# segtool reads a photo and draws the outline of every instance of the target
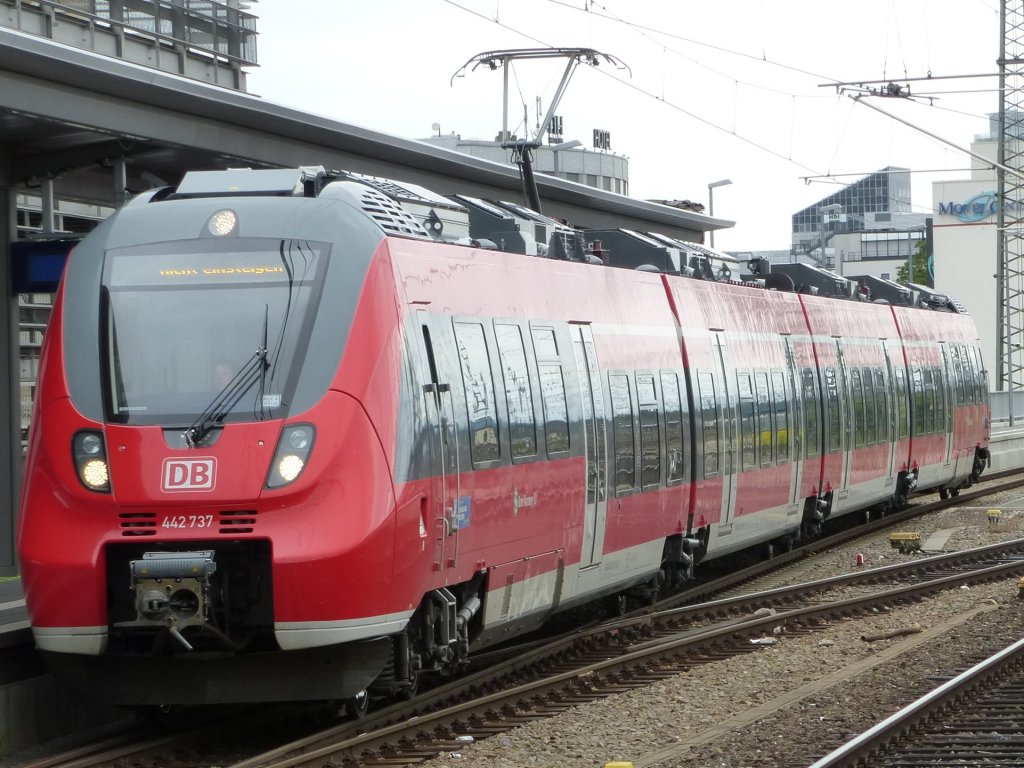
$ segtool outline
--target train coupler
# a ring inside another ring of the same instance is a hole
[[[132,587],[135,593],[135,621],[117,623],[118,627],[162,627],[188,652],[194,648],[181,633],[186,627],[207,625],[209,613],[210,579],[216,568],[213,551],[189,551],[184,552],[146,552],[141,559],[130,561],[129,566]]]

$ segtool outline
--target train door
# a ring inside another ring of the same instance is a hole
[[[852,428],[853,410],[850,397],[849,374],[845,360],[843,347],[841,339],[836,339],[838,388],[838,404],[840,419],[841,452],[843,457],[841,465],[840,498],[844,498],[848,492],[853,452],[853,432]]]
[[[581,395],[586,462],[586,504],[580,567],[585,568],[600,563],[603,548],[607,506],[607,462],[606,427],[603,388],[592,331],[589,325],[575,325],[571,328]]]
[[[712,340],[718,376],[722,384],[719,402],[719,422],[722,426],[721,433],[721,473],[723,484],[722,491],[721,524],[728,527],[733,521],[737,483],[736,438],[736,409],[731,395],[730,378],[729,374],[736,372],[729,365],[724,335],[721,331],[713,332]]]
[[[888,470],[888,478],[896,478],[898,453],[897,448],[899,442],[897,394],[895,385],[896,378],[893,360],[893,355],[899,355],[898,359],[903,360],[898,344],[886,338],[883,342],[883,350],[885,359],[886,379],[884,392],[885,412],[881,415],[884,418],[890,447],[890,454]]]
[[[424,406],[429,436],[430,486],[427,520],[430,526],[427,534],[434,545],[433,561],[437,571],[455,565],[457,557],[458,531],[457,519],[460,494],[460,478],[458,432],[456,426],[455,405],[450,381],[455,375],[437,353],[440,346],[445,343],[450,348],[455,345],[450,324],[421,315],[421,326],[424,345],[424,380],[430,382],[423,386]]]
[[[943,363],[941,376],[942,380],[941,385],[937,387],[937,393],[942,402],[943,425],[945,440],[944,465],[949,466],[952,460],[953,446],[953,429],[954,399],[955,391],[951,357],[949,347],[946,342],[940,342],[940,347],[942,351]]]
[[[799,512],[798,501],[802,479],[803,464],[802,455],[804,448],[804,441],[795,439],[796,435],[804,435],[802,396],[801,388],[798,384],[797,373],[797,365],[791,339],[786,335],[784,342],[786,365],[786,378],[788,389],[791,394],[789,401],[789,433],[787,437],[792,468],[790,482],[791,487],[790,500],[791,513]]]

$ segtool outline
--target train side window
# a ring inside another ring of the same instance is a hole
[[[974,378],[975,384],[974,388],[975,396],[974,401],[980,403],[985,401],[986,392],[988,391],[988,383],[985,377],[985,368],[982,364],[981,357],[981,350],[976,347],[973,347],[975,362],[975,374]]]
[[[935,384],[936,394],[935,400],[936,404],[936,418],[935,429],[936,433],[942,433],[946,431],[946,416],[948,408],[947,399],[947,391],[946,372],[944,366],[939,366],[934,369],[933,375]]]
[[[957,404],[963,404],[967,402],[966,379],[964,372],[965,356],[965,347],[962,345],[951,345],[951,350],[952,364],[956,395]]]
[[[963,352],[963,358],[962,362],[966,393],[965,398],[965,403],[974,403],[976,391],[974,367],[974,350],[970,347],[965,345]]]
[[[703,455],[703,476],[707,478],[717,475],[719,471],[719,449],[717,399],[713,376],[709,373],[697,373],[700,402],[702,425]]]
[[[773,399],[772,410],[774,415],[777,440],[777,462],[781,464],[790,461],[790,442],[789,405],[786,395],[784,373],[780,370],[772,370],[771,375],[772,393]]]
[[[862,447],[865,443],[865,419],[864,396],[861,374],[860,368],[852,368],[850,372],[851,390],[851,395],[854,419],[854,447]]]
[[[925,425],[925,400],[922,370],[916,366],[911,369],[911,386],[912,390],[911,399],[912,429],[914,435],[920,435],[924,433]]]
[[[825,395],[828,426],[828,453],[838,452],[842,448],[841,420],[838,385],[838,378],[837,371],[834,367],[830,366],[825,369]]]
[[[819,424],[819,402],[815,368],[803,368],[802,375],[804,430],[803,434],[807,457],[813,457],[819,455],[819,437],[820,433]]]
[[[639,410],[640,432],[641,484],[642,489],[657,488],[661,481],[661,443],[658,398],[654,375],[645,373],[636,373],[637,398]]]
[[[746,470],[757,467],[757,430],[754,395],[752,385],[751,374],[747,372],[737,372],[739,425],[740,429],[741,455],[741,469]]]
[[[976,363],[975,368],[975,397],[973,402],[978,403],[984,403],[986,399],[986,395],[988,388],[987,379],[979,347],[970,347],[971,351]]]
[[[521,330],[517,325],[496,324],[494,327],[502,369],[509,420],[509,429],[512,458],[521,458],[534,456],[537,452],[537,441],[533,397],[524,342]]]
[[[454,328],[461,365],[465,390],[470,432],[470,451],[474,465],[495,461],[500,458],[495,396],[489,358],[483,327],[480,323],[454,322]]]
[[[871,367],[863,367],[862,372],[862,378],[864,390],[864,424],[865,444],[870,445],[877,443],[876,396],[873,373]]]
[[[969,403],[971,399],[971,391],[972,387],[970,377],[970,368],[968,360],[968,348],[965,344],[960,346],[960,373],[961,377],[960,388],[960,401],[963,405]]]
[[[966,393],[965,398],[965,403],[974,403],[976,395],[975,379],[974,360],[973,352],[969,347],[965,347],[965,354],[963,358],[963,369]]]
[[[921,371],[923,394],[924,411],[923,426],[922,432],[927,435],[935,432],[935,391],[932,368],[924,367]]]
[[[890,397],[884,371],[880,369],[874,369],[874,388],[876,400],[877,428],[877,438],[879,443],[886,443],[890,441],[891,437],[890,422],[891,418],[890,411]]]
[[[548,454],[564,453],[570,449],[566,397],[561,365],[538,363],[539,378],[545,421],[546,445]]]
[[[685,471],[683,441],[681,401],[679,389],[679,380],[677,374],[673,373],[661,372],[661,381],[665,420],[666,478],[666,485],[674,485],[683,479]]]
[[[539,383],[544,414],[547,452],[549,456],[567,452],[570,448],[569,429],[565,386],[554,328],[548,327],[531,327],[531,333],[538,364]]]
[[[720,450],[718,425],[717,394],[713,376],[709,373],[698,373],[698,386],[700,399],[702,432],[703,473],[705,478],[717,475],[719,471],[719,456]]]
[[[897,439],[905,439],[909,433],[908,397],[905,372],[903,368],[899,368],[894,371],[897,411]]]
[[[632,404],[628,376],[620,374],[609,374],[609,386],[612,408],[612,426],[615,463],[614,480],[616,495],[623,495],[633,491],[635,484],[635,460]]]
[[[771,400],[767,372],[759,371],[755,373],[755,383],[759,429],[758,434],[758,443],[760,462],[761,466],[771,465],[774,461],[775,430],[774,417]]]
[[[532,329],[532,333],[535,352],[539,359],[558,359],[558,348],[553,328],[540,327]]]

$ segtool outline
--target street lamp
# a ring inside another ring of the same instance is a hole
[[[730,179],[722,179],[708,184],[709,198],[709,216],[714,217],[713,196],[713,188],[729,185],[733,183]],[[710,247],[714,248],[714,231],[713,229],[709,231],[709,243]]]

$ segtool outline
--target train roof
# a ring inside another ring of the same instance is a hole
[[[732,273],[741,260],[700,243],[682,241],[657,232],[640,232],[628,229],[579,229],[514,202],[483,199],[465,195],[442,195],[415,184],[312,166],[292,169],[205,171],[188,172],[177,187],[153,196],[152,200],[232,196],[267,196],[344,197],[376,222],[387,235],[430,240],[624,268],[658,272],[760,288],[908,306],[966,314],[966,309],[952,298],[923,285],[896,283],[871,276],[846,277],[813,265],[799,263],[770,266],[765,259],[753,259],[745,264],[751,273],[741,277]]]

